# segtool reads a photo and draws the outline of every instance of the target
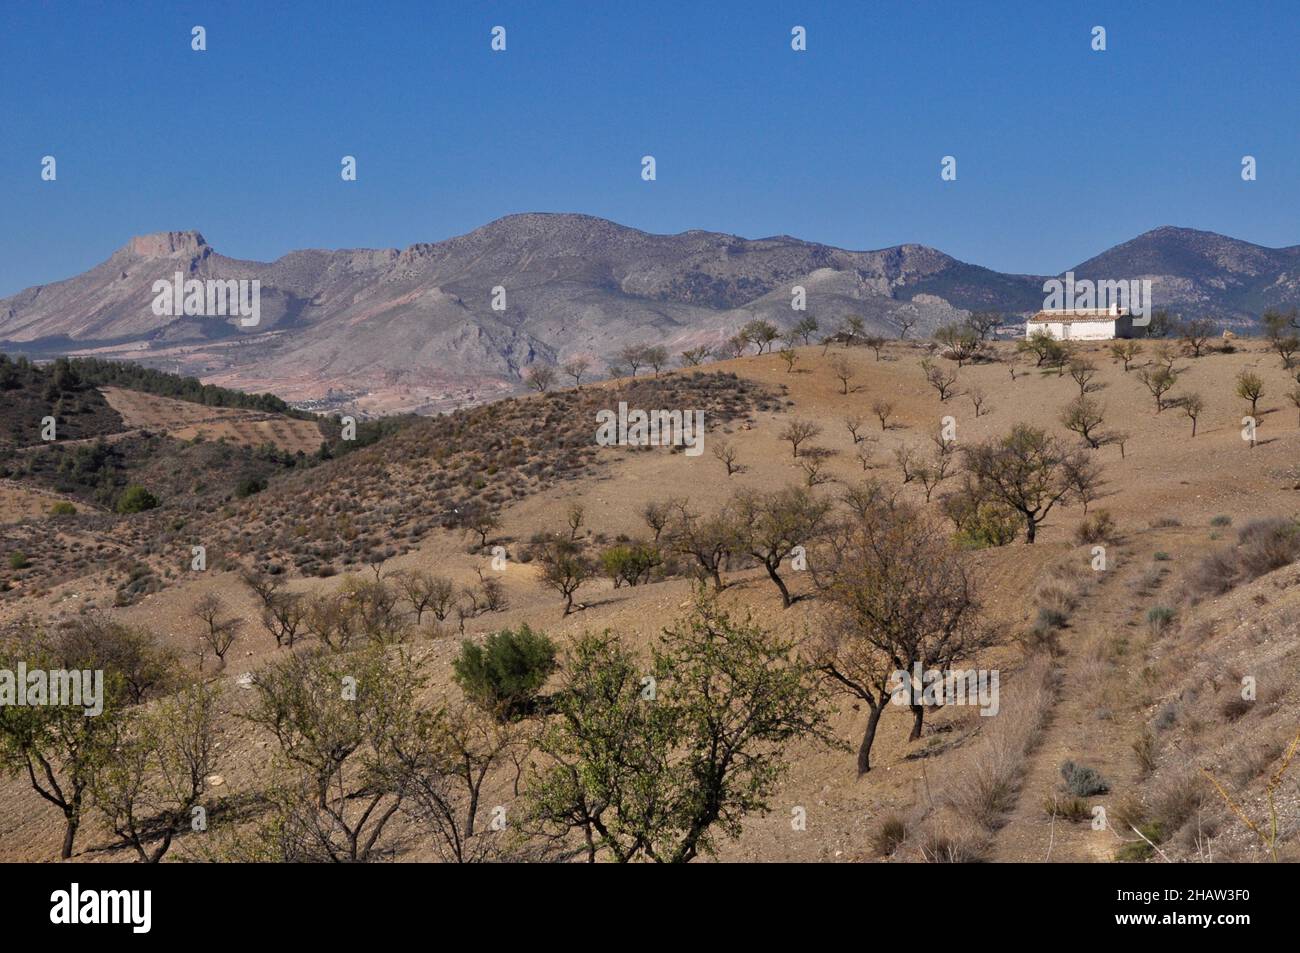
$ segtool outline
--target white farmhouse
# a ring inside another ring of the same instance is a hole
[[[1031,337],[1035,332],[1045,331],[1054,338],[1060,340],[1104,340],[1133,337],[1133,318],[1129,310],[1111,304],[1110,308],[1045,310],[1039,312],[1029,319],[1026,325],[1026,338]]]

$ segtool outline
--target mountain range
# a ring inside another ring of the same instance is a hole
[[[963,262],[927,246],[908,244],[875,251],[850,251],[783,235],[752,240],[706,230],[659,236],[586,215],[535,213],[507,216],[457,238],[400,249],[299,250],[268,263],[227,258],[194,230],[136,236],[104,262],[80,275],[0,299],[0,350],[33,354],[86,353],[116,355],[244,390],[267,390],[308,405],[350,407],[366,412],[440,409],[517,389],[523,369],[585,353],[598,373],[626,343],[661,343],[674,353],[694,346],[718,344],[755,317],[788,327],[804,315],[791,309],[791,287],[805,287],[808,310],[827,331],[855,313],[877,332],[896,335],[904,320],[922,334],[971,310],[998,310],[1014,318],[1042,307],[1045,276],[1006,274]],[[1072,268],[1076,279],[1152,279],[1155,303],[1188,316],[1211,316],[1226,326],[1248,331],[1265,307],[1300,305],[1300,246],[1272,249],[1209,232],[1166,226],[1144,233]],[[243,328],[238,317],[156,316],[154,283],[178,272],[186,278],[260,281],[260,324]]]

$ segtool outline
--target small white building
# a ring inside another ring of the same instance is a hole
[[[1043,310],[1031,317],[1026,324],[1026,339],[1037,332],[1045,331],[1057,340],[1104,340],[1133,337],[1133,318],[1129,310],[1113,305],[1108,308],[1059,310]]]

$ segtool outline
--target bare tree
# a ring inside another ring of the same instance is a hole
[[[555,368],[549,365],[535,365],[525,370],[525,380],[531,388],[542,394],[555,384],[556,375]]]
[[[218,659],[220,668],[224,668],[224,658],[236,639],[243,622],[236,616],[225,617],[225,606],[216,594],[209,593],[201,598],[191,610],[191,616],[200,622],[201,626],[199,634],[200,644],[211,649]],[[200,652],[200,670],[204,652]]]
[[[646,363],[653,369],[655,377],[659,376],[662,370],[667,364],[669,357],[667,350],[662,346],[654,345],[656,346],[646,346],[643,350],[643,356]]]
[[[690,510],[686,501],[677,501],[672,504],[674,517],[666,532],[670,545],[677,553],[694,559],[702,574],[712,581],[715,590],[720,591],[723,587],[721,572],[729,557],[740,546],[734,515],[727,507],[710,516],[704,516]]]
[[[1184,413],[1192,420],[1192,438],[1196,436],[1198,419],[1204,407],[1203,401],[1199,394],[1192,393],[1183,397],[1180,403]]]
[[[741,468],[738,462],[738,452],[733,444],[729,441],[718,439],[713,442],[712,452],[715,458],[725,465],[728,477],[739,471]]]
[[[792,456],[796,458],[799,456],[799,448],[802,443],[823,433],[821,426],[813,421],[795,419],[788,422],[779,435],[780,439],[790,442],[792,447]]]
[[[892,403],[882,400],[877,400],[873,402],[871,409],[872,413],[879,419],[882,431],[887,430],[889,417],[892,415],[894,407]]]
[[[1080,399],[1098,388],[1091,383],[1097,372],[1097,366],[1091,361],[1079,355],[1070,360],[1067,366],[1068,372],[1079,388]]]
[[[856,374],[849,359],[842,355],[838,355],[830,361],[830,367],[833,375],[842,383],[842,394],[848,395],[849,390],[849,383]]]
[[[565,374],[571,377],[574,381],[575,388],[580,388],[581,377],[587,372],[590,367],[591,362],[589,358],[585,356],[579,355],[572,358],[563,365],[563,370]]]
[[[855,414],[844,417],[844,423],[852,438],[854,445],[861,443],[864,438],[860,432],[864,423],[864,419],[861,415]]]
[[[277,592],[273,594],[262,610],[260,617],[262,626],[275,640],[277,647],[287,647],[292,649],[297,640],[299,631],[303,626],[306,609],[302,595],[296,593]]]
[[[521,722],[495,719],[469,704],[418,712],[410,730],[393,735],[382,762],[388,784],[401,797],[402,811],[420,828],[433,832],[432,845],[440,860],[449,863],[483,862],[503,856],[505,834],[479,825],[485,783],[495,773],[511,765],[518,766],[529,748]]]
[[[581,503],[570,503],[566,513],[566,523],[569,528],[569,536],[570,540],[575,540],[584,523],[585,515],[585,508]]]
[[[1180,323],[1178,327],[1178,334],[1183,345],[1193,358],[1201,357],[1206,344],[1216,330],[1215,322],[1207,318],[1203,318]]]
[[[444,621],[452,608],[455,598],[455,585],[449,577],[434,575],[426,570],[414,569],[394,574],[395,583],[416,616],[416,624],[420,626],[424,612],[431,611],[439,622]]]
[[[626,366],[629,370],[631,376],[635,377],[639,368],[646,365],[645,346],[641,344],[629,344],[620,348],[617,355],[619,363]]]
[[[947,370],[926,359],[920,363],[927,382],[935,389],[942,403],[952,396],[958,373],[954,370]]]

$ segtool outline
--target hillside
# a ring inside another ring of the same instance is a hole
[[[908,740],[909,710],[887,705],[866,775],[856,776],[852,752],[797,739],[769,803],[716,843],[721,860],[1130,860],[1263,859],[1268,853],[1213,787],[1215,782],[1253,819],[1267,809],[1265,790],[1295,732],[1300,603],[1295,521],[1300,514],[1300,426],[1285,393],[1295,379],[1260,343],[1176,360],[1179,396],[1203,396],[1196,435],[1178,403],[1158,413],[1138,374],[1155,355],[1148,348],[1127,373],[1101,344],[1077,352],[1096,366],[1087,391],[1103,408],[1100,482],[1083,507],[1076,496],[1050,511],[1033,545],[970,546],[959,556],[977,586],[981,617],[1000,637],[965,663],[1003,674],[999,716],[949,704],[929,714],[919,739]],[[32,613],[53,623],[107,617],[151,631],[194,667],[200,601],[210,595],[243,624],[225,665],[204,670],[223,686],[215,783],[207,797],[250,832],[276,766],[274,737],[242,718],[258,694],[237,687],[239,677],[292,656],[260,624],[261,604],[237,570],[273,564],[284,591],[309,600],[343,592],[365,601],[367,579],[395,586],[415,570],[450,579],[461,611],[392,623],[422,674],[421,705],[459,702],[452,669],[462,634],[474,642],[523,622],[569,649],[583,633],[611,632],[630,651],[646,652],[692,606],[692,561],[670,553],[636,585],[618,584],[598,570],[575,590],[576,612],[541,582],[545,542],[557,533],[594,558],[620,545],[651,544],[646,505],[676,498],[701,515],[735,504],[737,490],[766,494],[796,483],[847,519],[846,492],[871,480],[956,534],[945,500],[963,484],[958,464],[926,502],[933,433],[950,416],[959,448],[979,446],[1024,423],[1079,446],[1058,418],[1080,387],[1064,370],[1038,369],[1003,344],[961,369],[919,343],[892,342],[877,357],[867,348],[799,348],[791,368],[776,354],[516,399],[409,425],[315,468],[278,473],[257,495],[185,514],[186,524],[164,529],[163,513],[87,515],[84,533],[115,554],[66,563],[68,578],[33,585],[0,603],[0,621]],[[760,562],[737,550],[722,568],[721,606],[810,647],[830,622],[815,545],[811,573],[779,569],[797,599],[787,609]],[[703,454],[594,445],[594,411],[623,401],[646,407],[701,407],[711,421]],[[19,777],[0,782],[0,832],[6,859],[47,859],[57,851],[62,819]],[[399,813],[385,837],[385,858],[438,859],[437,841],[417,820]],[[1253,448],[1239,436],[1243,405],[1232,384],[1244,369],[1264,380],[1259,439]],[[834,699],[828,730],[851,750],[864,732],[865,706],[842,694]],[[113,609],[131,561],[157,565],[167,584]],[[509,764],[490,774],[482,802],[514,817],[521,804]],[[1063,791],[1060,767],[1067,760],[1095,769],[1107,792],[1076,798]],[[75,859],[127,859],[100,821],[90,820]],[[179,857],[232,849],[227,823],[214,841],[184,835],[174,849]],[[68,521],[26,514],[4,532],[64,536]],[[1295,858],[1294,777],[1287,774],[1280,853]],[[925,380],[923,359],[956,373],[956,393],[942,401]],[[798,420],[822,425],[796,455],[781,433]],[[215,552],[203,574],[184,569],[190,545],[201,540]],[[499,517],[479,531],[457,517],[476,502]],[[1115,525],[1086,540],[1078,533],[1104,509]],[[1244,676],[1258,681],[1252,701],[1239,700]],[[1099,805],[1110,821],[1100,830],[1087,822]],[[505,548],[505,568],[493,569],[493,545]],[[1095,569],[1097,543],[1106,547],[1106,569]],[[844,418],[862,417],[855,442]],[[716,454],[731,447],[733,474]]]

